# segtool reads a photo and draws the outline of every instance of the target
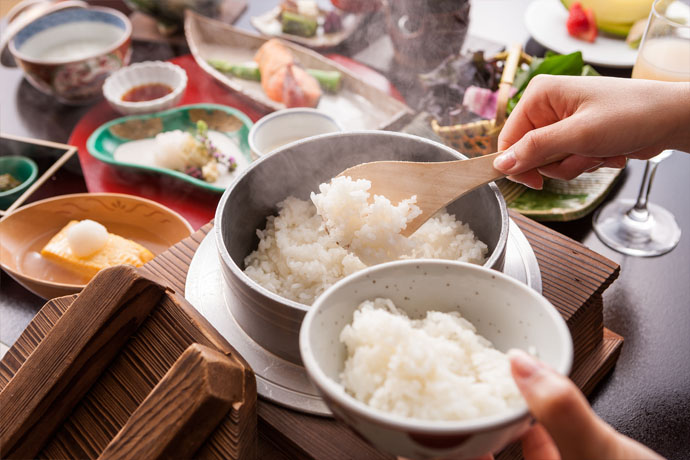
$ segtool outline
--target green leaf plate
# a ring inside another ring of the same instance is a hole
[[[543,190],[533,190],[505,179],[497,182],[509,208],[513,209],[530,218],[541,221],[569,221],[583,217],[591,212],[602,202],[621,174],[622,169],[602,168],[591,173],[584,173],[570,181],[550,179],[545,180]]]
[[[253,161],[248,144],[248,132],[252,125],[251,120],[239,110],[218,104],[192,104],[153,114],[128,116],[113,120],[102,125],[93,132],[87,141],[87,148],[90,154],[99,160],[117,167],[133,168],[153,173],[163,174],[181,179],[205,190],[222,193],[227,186],[229,178],[221,176],[225,185],[210,183],[175,170],[155,166],[119,161],[114,156],[115,151],[124,143],[152,138],[163,132],[177,130],[195,132],[197,121],[202,120],[208,124],[209,130],[221,132],[237,146],[233,154],[242,158],[236,158],[238,166],[233,172],[223,173],[234,177]]]

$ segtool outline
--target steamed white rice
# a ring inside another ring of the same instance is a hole
[[[352,180],[348,177],[336,177],[330,183],[320,184],[320,194],[311,193],[311,198],[328,232],[340,246],[348,249],[368,266],[397,259],[411,253],[415,247],[414,241],[399,234],[413,219],[422,213],[416,203],[416,195],[394,205],[385,196],[375,195],[371,204],[369,202],[371,182],[367,180]]]
[[[394,206],[384,197],[374,197],[373,204],[368,204],[370,181],[353,181],[348,178],[337,178],[330,184],[321,184],[321,194],[312,194],[312,200],[327,216],[328,228],[312,202],[290,197],[278,204],[279,212],[277,216],[268,216],[265,230],[257,230],[259,245],[245,260],[245,273],[256,282],[273,292],[289,299],[309,305],[326,289],[340,279],[365,267],[386,260],[417,258],[432,258],[458,260],[480,264],[484,263],[488,250],[487,245],[477,239],[468,225],[458,221],[444,210],[429,220],[408,239],[398,234],[418,211],[413,197]]]
[[[347,357],[341,379],[344,388],[357,399],[376,409],[401,416],[429,420],[463,420],[502,413],[510,409],[524,406],[524,401],[512,378],[508,356],[495,349],[489,341],[477,333],[475,327],[456,312],[444,313],[430,310],[424,319],[411,320],[388,299],[377,298],[373,301],[364,301],[355,312],[352,323],[343,329],[339,338],[347,349]]]

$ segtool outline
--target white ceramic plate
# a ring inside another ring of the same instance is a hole
[[[567,31],[566,24],[568,12],[559,0],[534,0],[529,5],[525,14],[525,24],[530,34],[535,40],[551,50],[563,54],[567,54],[577,51],[581,51],[585,62],[596,65],[618,68],[631,68],[635,63],[637,51],[630,48],[624,40],[605,36],[600,32],[594,43],[590,43],[570,36]]]
[[[325,33],[322,26],[318,27],[316,35],[312,37],[303,37],[291,34],[282,33],[282,27],[279,18],[281,10],[280,5],[258,16],[252,17],[250,20],[251,24],[261,33],[265,35],[279,37],[286,40],[289,40],[314,49],[325,49],[334,47],[339,45],[347,39],[361,24],[365,18],[366,14],[356,14],[341,12],[341,17],[342,27],[339,31],[331,33]],[[320,9],[321,22],[328,10]]]

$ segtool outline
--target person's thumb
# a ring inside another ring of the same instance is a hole
[[[557,122],[529,131],[494,160],[493,167],[504,173],[512,176],[562,160],[572,153],[578,153],[582,143],[582,132],[573,129],[573,116]]]
[[[559,450],[563,459],[606,458],[606,453],[615,441],[616,433],[612,428],[597,417],[580,391],[568,378],[560,375],[523,351],[512,349],[509,353],[513,377],[533,416],[546,428]]]

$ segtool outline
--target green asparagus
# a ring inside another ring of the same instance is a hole
[[[282,11],[282,32],[284,33],[296,35],[304,37],[311,37],[315,36],[318,25],[316,19],[288,11]]]
[[[261,76],[258,66],[252,63],[246,64],[232,64],[222,60],[212,59],[207,62],[213,67],[221,72],[228,73],[238,78],[255,81],[261,81]],[[325,91],[334,93],[339,91],[342,83],[342,76],[341,72],[334,70],[306,69],[307,73],[314,77]]]

